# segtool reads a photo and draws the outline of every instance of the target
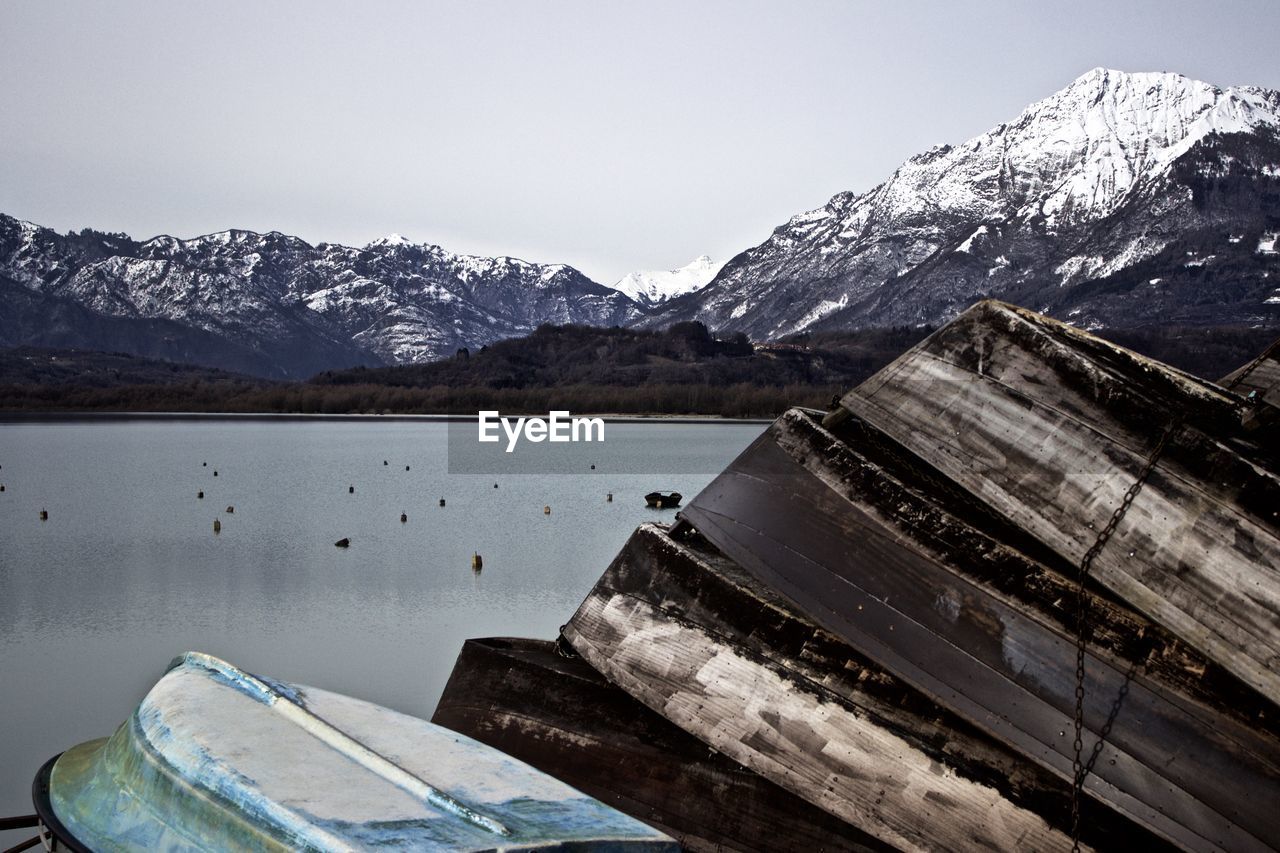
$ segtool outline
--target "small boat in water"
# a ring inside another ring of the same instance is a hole
[[[70,850],[250,849],[261,850],[347,850],[391,848],[425,850],[679,850],[668,836],[498,751],[447,729],[362,701],[325,691],[254,676],[210,655],[188,653],[176,659],[132,715],[112,736],[75,746],[46,763],[36,780],[33,799],[42,824]]]
[[[682,499],[681,493],[673,491],[667,492],[655,491],[645,495],[646,506],[657,508],[672,508],[679,507]]]

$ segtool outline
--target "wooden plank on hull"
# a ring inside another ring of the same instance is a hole
[[[1235,393],[1245,396],[1252,394],[1273,407],[1280,407],[1280,350],[1274,343],[1256,363],[1252,361],[1223,377],[1218,383],[1224,386],[1234,386]]]
[[[992,739],[889,674],[836,635],[817,626],[784,599],[693,535],[676,541],[658,527],[646,524],[637,531],[563,630],[576,652],[608,679],[700,740],[776,783],[891,845],[906,849],[1067,849],[1071,840],[1060,830],[1068,821],[1070,785]],[[1120,814],[1086,799],[1086,844],[1162,846],[1163,841]]]
[[[569,650],[567,658],[553,642],[523,639],[493,638],[466,641],[431,721],[487,744],[669,834],[687,851],[763,851],[792,849],[838,851],[886,850],[886,845],[717,752],[615,686]]]
[[[891,472],[875,469],[810,416],[794,410],[780,419],[694,500],[682,516],[730,558],[895,675],[1065,779],[1071,778],[1075,641],[1065,628],[985,580],[994,573],[1044,577],[1051,573],[894,482]],[[1122,687],[1128,694],[1086,789],[1134,820],[1191,849],[1268,849],[1280,840],[1280,822],[1270,807],[1254,798],[1262,790],[1280,797],[1280,743],[1231,713],[1221,713],[1177,690],[1177,679],[1129,675],[1133,663],[1095,649],[1087,661],[1086,749],[1091,747]]]
[[[1079,561],[1139,473],[1164,429],[1180,422],[1158,464],[1092,569],[1097,580],[1125,601],[1187,641],[1274,702],[1280,702],[1280,453],[1278,425],[1246,429],[1250,407],[1237,395],[1030,312],[989,301],[975,306],[841,399],[843,407],[881,431],[943,475],[1073,563]]]
[[[1075,636],[1078,568],[932,470],[928,465],[861,420],[850,416],[830,428],[816,429],[816,414],[799,410],[786,416],[799,421],[777,435],[785,450],[833,488],[865,495],[867,505],[889,526],[907,526],[915,537],[926,537],[933,552],[972,558],[951,561],[997,595]],[[1117,660],[1140,661],[1145,677],[1208,707],[1238,724],[1263,733],[1273,742],[1280,742],[1280,718],[1273,703],[1188,644],[1115,597],[1109,590],[1092,582],[1088,584],[1089,644]]]

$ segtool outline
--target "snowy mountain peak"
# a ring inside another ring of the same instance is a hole
[[[374,240],[367,244],[364,248],[369,249],[380,247],[401,247],[416,246],[417,244],[398,233],[393,233]]]
[[[935,323],[949,318],[981,296],[998,295],[1043,311],[1064,304],[1077,286],[1119,273],[1156,256],[1193,228],[1219,229],[1229,221],[1238,236],[1268,222],[1280,175],[1280,93],[1253,87],[1222,88],[1168,72],[1132,73],[1097,67],[993,129],[954,146],[936,146],[903,162],[883,183],[866,191],[837,193],[823,206],[792,217],[761,244],[738,255],[695,297],[650,314],[644,322],[658,326],[689,318],[765,340],[807,329],[902,323]],[[1163,305],[1180,309],[1194,301],[1165,288],[1160,294],[1115,300],[1110,319],[1093,312],[1091,322],[1109,322]],[[1199,309],[1217,318],[1231,312]]]
[[[637,302],[646,305],[657,305],[678,296],[699,290],[710,282],[725,264],[716,262],[706,255],[701,255],[685,266],[674,270],[640,271],[631,273],[611,286]]]
[[[1261,127],[1280,128],[1280,93],[1249,87],[1223,89],[1169,72],[1131,73],[1096,67],[1053,95],[1029,106],[1016,118],[957,146],[940,145],[909,159],[883,184],[863,194],[839,193],[822,208],[797,215],[784,228],[791,231],[838,226],[840,234],[852,237],[872,220],[904,222],[953,213],[980,220],[1041,216],[1049,228],[1102,216],[1116,208],[1138,184],[1167,170],[1176,159],[1209,134],[1248,133]]]

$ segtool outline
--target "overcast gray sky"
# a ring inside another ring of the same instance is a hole
[[[1092,67],[1176,71],[1223,86],[1245,83],[1280,88],[1275,0],[1227,2],[723,2],[372,2],[208,3],[7,1],[0,5],[0,211],[63,230],[89,226],[147,237],[163,232],[187,237],[235,226],[358,245],[393,231],[459,251],[570,263],[602,282],[636,269],[672,268],[706,252],[720,260],[759,242],[779,223],[843,190],[864,190],[883,180],[899,162],[937,142],[959,142],[1009,118]]]

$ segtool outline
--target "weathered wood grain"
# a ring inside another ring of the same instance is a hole
[[[811,418],[794,410],[779,420],[691,503],[683,517],[757,578],[784,593],[820,623],[841,635],[859,650],[944,705],[1068,780],[1071,776],[1074,646],[1070,633],[988,582],[993,575],[1051,575],[1029,560],[898,485],[889,471],[875,471]],[[1171,689],[1170,681],[1127,675],[1131,663],[1094,651],[1088,658],[1086,724],[1091,733],[1099,731],[1122,687],[1129,692],[1089,784],[1096,796],[1157,832],[1193,848],[1267,849],[1280,838],[1280,827],[1269,807],[1248,800],[1260,790],[1280,796],[1280,744],[1229,714],[1218,713]]]
[[[1219,384],[1226,386],[1236,385],[1234,390],[1241,395],[1255,394],[1264,401],[1272,406],[1280,406],[1280,349],[1269,351],[1266,356],[1256,364],[1246,364],[1219,380]],[[1248,373],[1242,379],[1238,379],[1247,369]]]
[[[839,492],[859,495],[866,508],[887,525],[902,527],[972,580],[1074,636],[1076,628],[1077,567],[933,471],[928,465],[858,418],[848,417],[829,429],[818,427],[816,415],[794,410],[777,425],[778,444],[806,468]],[[1104,587],[1088,583],[1089,645],[1126,665],[1139,661],[1145,677],[1271,739],[1280,744],[1280,716],[1272,702],[1174,635],[1118,599]]]
[[[561,656],[551,641],[496,638],[466,641],[431,721],[494,747],[676,838],[687,851],[859,851],[889,849],[881,842],[772,783],[702,743],[609,682],[580,658]]]
[[[565,637],[590,664],[623,689],[719,751],[890,844],[910,849],[1063,849],[1070,842],[1058,828],[1066,823],[1069,786],[928,700],[866,659],[840,638],[816,626],[776,594],[715,552],[694,549],[693,540],[676,542],[651,525],[639,529],[564,630]],[[1089,801],[1086,842],[1160,845],[1156,838],[1128,820]]]
[[[1119,597],[1205,653],[1274,702],[1280,702],[1280,478],[1275,460],[1280,445],[1272,428],[1247,430],[1242,422],[1246,409],[1240,397],[1040,316],[992,301],[977,305],[841,399],[844,407],[892,438],[981,501],[1074,563],[1082,557],[1129,487],[1164,429],[1178,417],[1182,424],[1108,546],[1094,562],[1093,575]]]

